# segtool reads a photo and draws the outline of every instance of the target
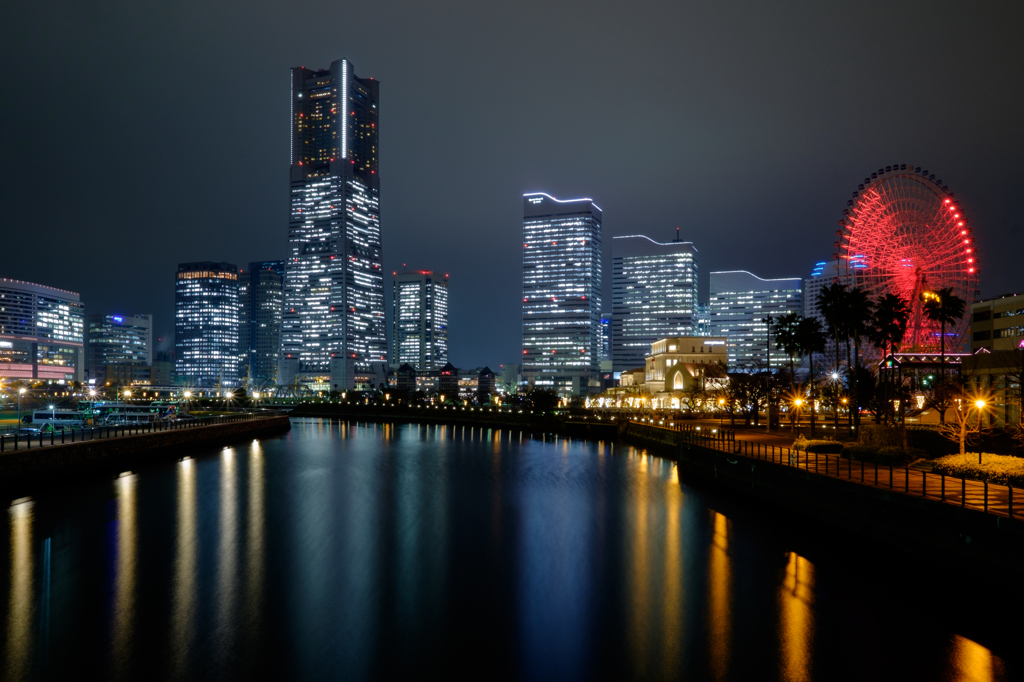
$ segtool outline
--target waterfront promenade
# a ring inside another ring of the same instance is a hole
[[[100,473],[116,473],[169,456],[180,457],[221,445],[228,445],[256,438],[272,437],[287,432],[290,427],[289,417],[283,412],[242,413],[135,425],[102,426],[82,430],[33,434],[28,441],[21,434],[0,439],[4,449],[0,456],[0,487],[8,491],[74,479],[79,476]]]
[[[1016,520],[1024,519],[1024,497],[1019,489],[1009,486],[937,474],[917,467],[897,467],[853,460],[830,454],[796,451],[791,446],[792,440],[771,434],[735,432],[728,429],[701,428],[691,425],[660,425],[652,422],[630,421],[631,425],[682,435],[682,441],[744,458],[802,470],[814,475],[839,479],[896,493],[933,500],[940,503],[976,510]]]

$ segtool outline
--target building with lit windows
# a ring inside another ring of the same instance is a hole
[[[803,310],[801,278],[763,279],[745,271],[710,272],[710,292],[709,309],[711,336],[727,338],[728,365],[734,369],[755,369],[759,362],[765,362],[768,355],[767,324],[766,319],[770,316],[774,319],[790,313],[802,314]],[[773,341],[771,351],[771,367],[782,367],[788,364],[788,357],[776,349]]]
[[[806,317],[813,317],[819,320],[823,327],[827,327],[826,321],[820,311],[818,300],[819,295],[824,288],[835,283],[848,283],[849,279],[845,271],[845,267],[840,268],[840,260],[829,261],[816,263],[810,276],[804,280],[803,303],[803,310],[802,314]]]
[[[448,362],[448,277],[431,271],[421,270],[395,273],[393,288],[393,358],[395,362],[407,364],[419,371],[438,370]]]
[[[153,360],[152,314],[118,315],[90,314],[87,319],[86,344],[86,360],[87,378],[103,382],[106,377],[106,365],[133,366],[150,366]]]
[[[523,373],[528,385],[555,390],[562,394],[582,395],[599,388],[601,292],[602,288],[602,211],[590,198],[560,200],[543,193],[524,194],[523,319]]]
[[[276,384],[280,348],[283,295],[283,283],[284,261],[251,262],[247,270],[239,273],[239,332],[240,378],[246,385],[259,387],[265,384]]]
[[[238,269],[234,264],[209,262],[179,263],[175,285],[175,372],[178,382],[194,387],[207,388],[236,387],[239,383],[239,324]]]
[[[612,313],[606,312],[601,314],[599,322],[600,326],[600,361],[603,363],[611,360],[612,338]]]
[[[698,330],[698,287],[696,250],[691,242],[680,241],[677,231],[676,240],[662,244],[642,235],[616,237],[612,240],[613,250],[612,294],[613,298],[612,353],[613,370],[619,372],[643,366],[654,341],[667,337],[696,335]]]
[[[379,116],[377,80],[356,77],[352,63],[343,59],[332,62],[328,69],[313,70],[302,67],[291,68],[291,119],[289,252],[285,268],[279,384],[291,385],[300,381],[324,389],[348,390],[354,387],[357,374],[370,375],[371,365],[388,362],[379,208],[378,139]]]
[[[83,380],[85,368],[84,355],[84,307],[78,293],[12,279],[0,278],[0,378],[18,380],[38,380],[63,383]]]

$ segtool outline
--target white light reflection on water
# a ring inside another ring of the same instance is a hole
[[[12,503],[8,513],[10,528],[10,585],[7,614],[7,635],[5,647],[5,670],[4,679],[12,681],[26,679],[30,673],[33,647],[34,586],[33,582],[34,562],[32,537],[33,503],[29,498]]]

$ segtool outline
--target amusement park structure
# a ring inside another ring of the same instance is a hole
[[[956,324],[946,327],[946,349],[957,348],[967,330],[970,306],[978,297],[978,256],[971,228],[952,192],[928,171],[910,164],[895,164],[871,173],[853,193],[839,223],[836,258],[839,262],[840,281],[864,289],[872,300],[887,293],[899,295],[912,309],[903,345],[909,350],[928,351],[939,350],[940,327],[923,315],[923,294],[946,288],[966,302],[966,314]]]

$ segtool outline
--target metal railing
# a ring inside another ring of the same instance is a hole
[[[37,433],[17,433],[0,435],[0,454],[22,450],[28,450],[87,441],[104,440],[225,424],[263,419],[285,415],[286,411],[263,412],[232,414],[135,423],[110,424],[91,427],[54,429],[45,432],[41,430]]]
[[[834,454],[816,453],[746,440],[736,440],[734,431],[711,433],[704,429],[696,429],[692,425],[662,426],[633,420],[636,425],[682,433],[685,442],[748,458],[801,469],[812,474],[831,477],[869,486],[1007,517],[1014,519],[1022,515],[1014,508],[1015,491],[1013,485],[991,484],[986,480],[982,481],[951,476],[903,466],[897,466],[844,458]]]

